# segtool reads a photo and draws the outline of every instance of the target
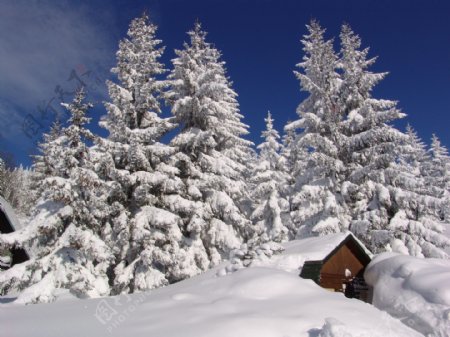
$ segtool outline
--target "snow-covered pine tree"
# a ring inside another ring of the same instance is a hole
[[[450,157],[447,148],[441,144],[439,138],[435,135],[432,136],[431,145],[429,151],[430,159],[423,165],[424,167],[423,172],[426,185],[429,189],[430,194],[437,198],[439,198],[441,203],[439,212],[435,213],[437,217],[442,220],[445,219],[447,231],[450,231]]]
[[[3,195],[4,197],[21,217],[25,217],[28,216],[35,205],[36,199],[36,194],[32,187],[33,187],[34,177],[34,171],[27,169],[21,165],[11,170],[7,170],[7,182],[5,191]]]
[[[308,33],[302,41],[304,53],[303,62],[296,65],[304,71],[295,73],[300,82],[302,90],[308,92],[309,96],[296,108],[300,119],[286,126],[286,130],[302,129],[302,133],[295,138],[294,149],[298,154],[307,154],[306,158],[307,162],[303,174],[294,173],[295,183],[291,199],[292,219],[298,229],[297,237],[303,237],[315,235],[323,235],[341,231],[347,228],[350,220],[340,189],[345,168],[340,157],[345,144],[346,138],[342,133],[340,124],[343,117],[339,99],[340,80],[337,72],[338,58],[333,48],[333,40],[325,40],[324,31],[317,21],[313,20],[307,25]]]
[[[7,181],[7,171],[5,165],[5,164],[2,158],[0,158],[0,196],[4,197],[7,185],[6,183]],[[9,268],[11,261],[11,254],[10,250],[5,247],[0,247],[0,270]]]
[[[295,130],[286,130],[285,133],[282,138],[281,147],[280,153],[282,157],[282,161],[288,173],[292,173],[294,165],[295,161],[295,154],[293,149],[293,145],[295,138]],[[288,121],[286,125],[292,124],[291,123],[291,121]]]
[[[395,187],[399,187],[417,194],[416,199],[421,195],[430,195],[429,190],[425,183],[423,174],[426,166],[430,159],[426,150],[426,146],[419,137],[413,128],[408,124],[406,128],[406,138],[398,147],[398,157],[395,162],[391,163],[390,167],[391,175],[394,179],[391,181],[391,185]]]
[[[406,116],[398,110],[394,101],[374,99],[371,94],[374,86],[385,77],[386,73],[373,73],[367,69],[375,62],[375,58],[368,59],[368,48],[361,50],[361,40],[351,29],[348,25],[343,25],[340,36],[341,42],[341,62],[342,71],[341,100],[346,118],[342,128],[348,137],[348,145],[345,163],[350,171],[348,177],[349,182],[344,185],[344,193],[351,208],[353,220],[350,229],[361,238],[374,253],[387,249],[390,241],[392,232],[389,227],[389,222],[393,215],[391,195],[387,186],[386,170],[396,159],[396,148],[406,139],[403,134],[388,124],[397,119]]]
[[[308,162],[309,154],[307,149],[302,146],[298,146],[298,139],[296,138],[302,136],[297,134],[295,128],[290,128],[292,125],[292,121],[288,121],[284,129],[285,133],[282,139],[281,160],[288,176],[288,181],[287,181],[289,189],[287,196],[288,200],[290,200],[292,187],[297,179],[299,180],[299,184],[301,184],[302,179],[306,177],[306,169]],[[295,237],[296,233],[295,228],[291,226],[292,234],[291,236]]]
[[[49,132],[42,135],[42,140],[38,145],[39,154],[32,156],[33,162],[32,167],[33,171],[31,187],[37,198],[42,192],[43,182],[46,178],[60,174],[59,168],[61,164],[60,160],[61,156],[62,145],[60,142],[63,140],[62,135],[62,126],[58,118],[51,126]]]
[[[426,163],[430,160],[430,156],[427,152],[426,144],[421,140],[417,133],[412,126],[408,123],[406,127],[406,133],[407,137],[406,142],[406,146],[404,146],[399,158],[400,162],[405,162],[411,166],[416,171],[418,175],[424,175],[424,170]]]
[[[437,197],[442,198],[449,194],[450,194],[450,159],[447,148],[441,144],[441,142],[437,136],[433,134],[429,151],[430,159],[424,164],[424,174],[427,186],[431,187],[431,193]]]
[[[178,170],[170,165],[169,158],[173,151],[171,147],[160,142],[161,138],[176,126],[171,120],[160,116],[161,111],[159,98],[167,83],[159,77],[166,71],[160,61],[164,48],[156,37],[157,27],[149,21],[148,16],[144,15],[131,21],[127,38],[121,40],[117,54],[117,66],[111,70],[118,75],[119,84],[108,82],[109,92],[112,102],[105,104],[108,112],[100,124],[110,132],[108,138],[101,141],[95,149],[98,157],[98,171],[110,187],[109,199],[112,209],[111,228],[105,231],[105,238],[114,251],[117,265],[110,271],[113,279],[113,294],[146,290],[168,284],[200,272],[186,256],[184,246],[186,241],[181,230],[182,212],[172,212],[172,203],[182,203],[183,199],[178,195],[187,189],[177,175]]]
[[[407,126],[407,137],[403,143],[399,144],[397,148],[398,154],[397,160],[389,165],[385,172],[386,181],[385,185],[389,191],[391,202],[388,212],[394,214],[389,223],[389,229],[392,237],[389,244],[393,250],[416,256],[446,258],[445,247],[450,245],[450,241],[443,234],[446,225],[440,215],[442,201],[431,194],[422,174],[424,167],[429,160],[424,145],[412,128]]]
[[[3,197],[6,189],[7,177],[7,169],[5,163],[1,157],[0,159],[0,195]]]
[[[82,88],[76,95],[72,103],[64,106],[70,111],[69,127],[61,129],[61,134],[53,148],[60,156],[60,164],[57,175],[48,177],[43,180],[42,194],[29,225],[21,230],[13,233],[0,235],[0,247],[32,247],[32,255],[29,261],[19,264],[0,274],[0,288],[3,293],[21,291],[18,301],[25,303],[53,301],[61,289],[66,289],[78,297],[95,297],[109,294],[107,271],[113,257],[109,248],[101,238],[101,233],[107,211],[102,182],[94,172],[86,142],[93,139],[92,133],[84,127],[90,120],[86,114],[91,105],[83,102],[85,95]]]
[[[346,118],[341,127],[348,138],[348,148],[342,159],[348,170],[348,177],[344,183],[342,189],[347,202],[350,206],[353,219],[350,229],[375,253],[387,250],[396,250],[419,256],[437,256],[446,242],[441,235],[439,225],[430,220],[426,207],[435,207],[435,201],[423,192],[420,172],[413,169],[405,158],[411,155],[411,139],[388,123],[406,116],[398,110],[394,101],[375,99],[371,94],[373,87],[386,76],[386,73],[372,73],[367,69],[375,62],[375,58],[368,59],[368,48],[361,50],[361,39],[345,24],[341,32],[341,58],[340,63],[343,71],[340,97]],[[417,154],[421,151],[416,149]]]
[[[367,69],[375,62],[376,58],[368,58],[369,48],[361,49],[361,40],[351,29],[348,25],[344,24],[340,33],[341,51],[342,84],[340,92],[340,101],[346,118],[343,123],[343,132],[349,137],[348,145],[343,158],[348,171],[348,180],[344,184],[343,191],[347,201],[351,206],[351,214],[356,220],[361,212],[366,211],[368,202],[366,194],[359,191],[359,186],[367,180],[372,168],[367,166],[374,164],[376,158],[371,146],[379,146],[373,139],[379,129],[379,124],[383,125],[402,116],[395,108],[396,103],[391,101],[376,100],[372,99],[371,94],[373,87],[385,77],[388,73],[373,73]],[[394,160],[392,148],[388,147],[384,164],[388,164]],[[390,128],[386,126],[386,130],[392,133]],[[367,141],[363,138],[367,134]],[[361,141],[355,137],[362,137]],[[386,133],[387,138],[391,133]],[[384,135],[380,134],[380,139]],[[366,149],[366,153],[362,152]]]
[[[259,149],[259,156],[252,171],[250,182],[251,191],[251,197],[253,204],[253,211],[250,217],[254,224],[258,241],[263,243],[269,241],[282,242],[288,240],[291,233],[290,208],[288,200],[286,199],[289,180],[282,155],[280,153],[282,146],[279,141],[280,137],[278,132],[273,128],[273,120],[269,111],[266,120],[266,130],[262,132],[263,142],[256,147]]]
[[[177,57],[172,61],[174,67],[169,77],[171,85],[166,97],[172,108],[172,112],[180,126],[181,131],[171,142],[178,152],[174,159],[179,170],[179,174],[187,186],[185,198],[191,200],[190,205],[173,201],[173,211],[185,213],[183,231],[191,241],[193,258],[200,270],[216,265],[229,255],[230,251],[249,238],[252,233],[251,223],[240,208],[240,201],[245,197],[248,190],[243,177],[247,169],[247,164],[250,160],[250,142],[241,137],[247,133],[247,125],[242,123],[235,92],[231,87],[231,83],[226,74],[225,63],[220,60],[221,53],[205,40],[206,32],[202,31],[200,23],[196,23],[194,29],[189,32],[190,43],[184,43],[184,50],[176,50]]]

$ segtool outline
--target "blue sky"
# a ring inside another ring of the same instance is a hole
[[[399,107],[409,116],[398,125],[402,127],[409,121],[427,143],[434,131],[446,146],[450,145],[450,134],[448,130],[450,119],[450,2],[431,0],[393,1],[359,1],[245,0],[121,0],[117,1],[95,0],[70,1],[66,0],[0,0],[0,151],[12,153],[18,163],[31,164],[28,155],[34,151],[42,131],[46,131],[55,113],[65,116],[59,106],[60,100],[70,100],[70,94],[81,80],[86,84],[90,93],[89,98],[97,104],[93,112],[93,131],[105,135],[96,125],[97,120],[105,111],[101,102],[107,99],[104,81],[111,77],[109,70],[114,64],[118,42],[126,33],[129,22],[145,10],[159,27],[159,35],[167,49],[163,60],[169,69],[174,48],[180,48],[195,20],[199,19],[208,33],[208,39],[221,50],[240,102],[241,111],[250,127],[250,139],[258,144],[267,110],[272,111],[277,129],[281,131],[286,121],[296,118],[295,109],[304,96],[299,90],[299,84],[292,72],[302,56],[300,38],[305,32],[305,25],[312,18],[317,18],[327,30],[328,37],[338,36],[341,23],[346,22],[361,36],[364,46],[371,46],[371,55],[380,57],[372,70],[390,72],[389,76],[374,91],[375,97],[399,100]]]

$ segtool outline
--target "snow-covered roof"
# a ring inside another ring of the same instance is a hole
[[[4,198],[0,196],[0,209],[5,215],[14,230],[17,230],[22,228],[22,226],[14,211],[12,207]]]
[[[301,255],[305,261],[318,261],[323,260],[349,236],[353,237],[363,249],[366,254],[370,257],[373,255],[365,247],[363,243],[358,240],[351,232],[347,231],[348,232],[326,235],[327,236],[314,237],[291,241],[283,244],[285,250],[283,254],[286,255]]]

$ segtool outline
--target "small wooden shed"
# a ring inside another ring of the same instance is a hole
[[[17,218],[12,208],[9,204],[4,198],[0,197],[0,233],[5,234],[13,232],[18,229],[20,223]],[[10,251],[0,251],[0,269],[6,269],[15,264],[21,263],[29,260],[29,256],[25,250],[20,248],[15,248]]]
[[[366,283],[363,276],[366,266],[370,263],[372,254],[367,249],[351,232],[342,233],[293,241],[287,249],[304,257],[303,264],[300,274],[301,278],[311,279],[319,285],[324,288],[332,291],[344,293],[347,297],[356,298],[370,303],[372,296],[372,289]]]

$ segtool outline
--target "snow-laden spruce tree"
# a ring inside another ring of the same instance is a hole
[[[30,192],[33,196],[34,201],[32,207],[35,206],[40,197],[43,193],[46,187],[44,183],[45,179],[63,174],[61,169],[63,164],[61,160],[65,139],[62,130],[62,125],[58,117],[52,124],[48,133],[44,133],[42,136],[42,141],[38,143],[38,154],[32,156],[32,160],[33,160],[30,186]]]
[[[262,133],[263,142],[257,146],[259,151],[259,155],[254,165],[251,176],[249,185],[251,189],[251,197],[253,204],[253,211],[250,218],[253,222],[257,237],[257,241],[262,242],[272,241],[279,242],[287,241],[291,235],[290,207],[287,197],[287,187],[289,180],[285,165],[284,159],[280,153],[282,147],[278,131],[274,129],[272,117],[270,111],[265,119],[266,123],[266,129]]]
[[[400,162],[405,162],[411,166],[418,174],[423,176],[426,163],[430,160],[430,156],[427,152],[427,148],[425,143],[423,142],[414,129],[410,124],[407,124],[406,129],[406,133],[407,137],[405,146],[403,146],[403,150],[399,157]]]
[[[427,185],[423,175],[424,169],[429,161],[424,145],[412,128],[408,125],[406,141],[398,145],[397,150],[399,155],[396,161],[390,164],[385,173],[386,181],[385,185],[389,191],[391,201],[388,213],[393,214],[388,228],[391,233],[390,249],[415,256],[444,258],[448,257],[444,250],[450,245],[450,241],[443,234],[445,227],[444,218],[441,214],[443,200],[433,195]]]
[[[187,190],[183,182],[178,176],[178,169],[172,166],[169,159],[173,152],[172,148],[160,142],[161,138],[176,125],[169,119],[161,118],[160,96],[166,86],[166,81],[161,78],[165,71],[160,59],[164,49],[156,35],[157,27],[149,21],[147,16],[143,15],[131,22],[128,32],[128,36],[121,41],[117,55],[117,65],[112,71],[118,75],[119,83],[108,82],[109,92],[111,100],[106,106],[108,112],[100,124],[110,132],[108,138],[101,141],[95,148],[98,161],[98,172],[108,183],[110,190],[108,198],[112,209],[111,227],[105,230],[105,238],[114,251],[116,265],[110,271],[113,286],[112,293],[132,292],[150,289],[183,279],[200,271],[194,262],[186,252],[189,248],[190,241],[185,239],[182,224],[184,214],[181,209],[174,210],[173,204],[183,205],[183,199],[180,195]]]
[[[437,197],[442,198],[450,193],[450,159],[447,148],[442,145],[438,137],[433,134],[429,151],[430,158],[424,165],[424,174],[427,184],[431,190],[430,192]]]
[[[21,217],[29,216],[31,211],[35,205],[36,199],[36,193],[33,188],[34,182],[34,171],[30,169],[24,168],[21,164],[20,166],[6,172],[7,184],[3,195],[4,197]]]
[[[56,174],[45,178],[42,182],[43,186],[38,204],[28,226],[19,231],[8,234],[0,235],[0,247],[6,248],[19,247],[28,247],[32,253],[30,260],[0,273],[0,288],[3,294],[10,292],[21,292],[18,301],[25,303],[53,301],[61,289],[66,289],[78,297],[95,297],[109,294],[107,271],[113,257],[111,250],[102,239],[101,235],[108,209],[105,200],[104,185],[93,170],[87,142],[92,140],[94,136],[85,126],[90,120],[86,114],[91,105],[83,102],[85,95],[82,88],[76,95],[72,103],[64,105],[70,112],[69,126],[61,130],[61,135],[53,141],[53,147],[44,147],[58,154],[60,163]],[[48,152],[50,158],[55,154]]]
[[[424,172],[426,167],[430,160],[430,157],[427,152],[426,146],[419,137],[411,125],[408,124],[406,128],[406,138],[398,147],[398,158],[390,165],[391,177],[394,179],[390,182],[393,187],[398,187],[417,194],[416,199],[422,195],[431,195],[430,191],[426,184],[424,177]]]
[[[387,249],[390,241],[392,232],[389,223],[393,215],[391,208],[392,204],[391,196],[388,187],[387,169],[396,159],[396,150],[405,139],[404,135],[388,123],[405,116],[396,108],[396,102],[392,101],[372,98],[373,87],[386,76],[386,73],[372,73],[368,68],[375,62],[375,58],[368,59],[368,48],[361,50],[361,40],[347,25],[343,25],[340,36],[341,42],[341,62],[342,72],[341,99],[346,119],[343,125],[343,130],[348,137],[348,145],[345,163],[349,170],[349,183],[345,184],[344,193],[351,208],[353,220],[350,229],[361,238],[374,253]]]
[[[43,193],[46,186],[44,183],[45,179],[50,177],[59,176],[62,174],[61,168],[63,163],[61,162],[62,153],[64,146],[62,142],[65,141],[62,131],[62,125],[58,117],[52,124],[48,133],[44,133],[42,136],[42,140],[38,145],[38,154],[32,156],[33,163],[32,166],[32,171],[30,189],[34,199],[34,206]]]
[[[432,136],[431,145],[429,151],[430,158],[424,165],[424,175],[425,183],[429,190],[430,194],[440,199],[441,203],[440,210],[437,215],[441,219],[445,219],[447,228],[450,228],[450,157],[447,148],[441,144],[439,138],[435,135]]]
[[[280,153],[282,157],[282,161],[286,169],[289,173],[293,172],[293,168],[296,161],[293,146],[295,139],[296,133],[295,135],[295,130],[289,130],[291,129],[285,131],[285,133],[282,138],[281,147]],[[292,122],[288,120],[287,125],[288,125]]]
[[[252,235],[251,223],[240,208],[240,203],[247,195],[247,185],[243,179],[251,155],[250,142],[241,137],[247,133],[247,125],[242,123],[235,92],[231,87],[231,83],[226,74],[225,63],[220,59],[221,53],[205,40],[206,32],[202,31],[200,24],[196,23],[194,29],[189,32],[190,42],[184,44],[184,49],[175,51],[177,56],[172,62],[174,67],[170,74],[171,86],[166,97],[172,108],[172,112],[180,126],[180,132],[170,143],[178,152],[173,158],[179,171],[179,175],[187,186],[183,197],[191,203],[178,202],[173,198],[172,208],[175,212],[184,214],[184,223],[183,232],[189,237],[192,246],[191,253],[200,270],[216,265],[224,258],[228,257],[230,251],[235,248]]]
[[[436,222],[429,221],[427,207],[433,208],[437,203],[424,192],[420,170],[414,169],[412,159],[405,160],[411,153],[411,139],[388,123],[406,116],[396,108],[397,102],[373,98],[371,93],[374,86],[385,77],[386,73],[372,73],[368,68],[375,62],[375,58],[368,59],[368,48],[361,50],[361,39],[345,24],[341,32],[341,58],[342,78],[340,99],[346,118],[341,127],[348,140],[348,146],[342,158],[348,171],[348,176],[342,188],[344,196],[351,209],[352,221],[350,229],[375,253],[387,250],[395,250],[419,256],[438,256],[441,248],[445,245]]]
[[[348,136],[348,144],[343,158],[348,171],[348,181],[344,185],[344,194],[351,205],[352,216],[356,219],[360,214],[368,210],[367,205],[372,197],[365,194],[371,193],[375,185],[361,187],[362,191],[358,188],[367,182],[371,176],[378,178],[385,167],[395,160],[393,139],[399,144],[404,139],[400,132],[390,127],[387,123],[405,116],[396,107],[396,102],[384,100],[378,100],[371,97],[373,87],[385,77],[388,73],[373,73],[368,68],[375,63],[376,58],[368,58],[369,48],[361,49],[361,40],[351,29],[348,25],[343,25],[340,36],[341,48],[341,56],[342,82],[340,92],[340,101],[346,118],[343,123],[343,132]],[[378,205],[377,196],[373,195],[374,201],[373,205]],[[381,199],[382,182],[378,193]]]
[[[6,166],[2,158],[0,158],[0,195],[3,196],[4,196],[4,194],[6,187],[7,171]]]
[[[298,184],[302,184],[302,180],[307,177],[306,170],[310,154],[307,149],[302,146],[298,146],[298,138],[302,135],[297,133],[295,128],[290,128],[292,125],[292,121],[288,121],[284,129],[285,133],[282,139],[281,159],[288,175],[288,185],[292,187],[297,180]],[[291,196],[291,189],[289,187],[288,198]]]
[[[57,152],[61,149],[61,144],[58,143],[61,141],[61,132],[62,126],[58,118],[51,126],[48,133],[43,134],[43,140],[38,145],[39,154],[33,156],[33,169],[34,173],[33,189],[37,191],[38,193],[44,179],[50,176],[58,174],[58,168],[60,164],[60,153]]]
[[[340,80],[337,72],[338,58],[333,48],[333,40],[326,40],[324,36],[325,30],[314,20],[307,26],[308,32],[302,40],[303,48],[305,55],[302,62],[297,65],[302,71],[295,73],[300,82],[302,91],[306,91],[310,95],[296,108],[300,119],[287,125],[286,130],[302,129],[302,133],[296,137],[293,147],[298,154],[306,154],[306,166],[302,174],[293,173],[296,180],[291,199],[292,219],[298,229],[297,237],[303,237],[315,235],[323,235],[341,231],[347,229],[350,219],[340,189],[345,170],[341,157],[342,150],[345,146],[346,138],[342,133],[340,125],[343,117],[339,99]]]

